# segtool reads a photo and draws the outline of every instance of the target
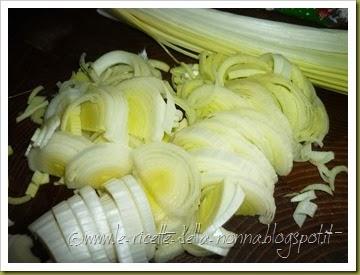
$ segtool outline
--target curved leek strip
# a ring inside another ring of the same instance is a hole
[[[250,107],[249,103],[226,88],[219,86],[214,85],[204,84],[192,92],[187,99],[188,104],[196,111],[198,119],[203,119],[219,111],[224,111],[231,110],[235,108],[246,108]]]
[[[134,77],[133,69],[132,67],[128,65],[121,64],[119,65],[115,65],[103,72],[98,81],[102,85],[116,86],[117,85],[121,82],[127,79]]]
[[[188,151],[191,151],[192,149],[207,148],[211,147],[212,148],[217,148],[228,151],[232,151],[232,147],[231,144],[226,143],[226,139],[220,135],[211,131],[207,129],[202,129],[195,124],[194,126],[186,127],[176,133],[173,138],[171,142],[183,148]]]
[[[328,119],[326,111],[320,100],[315,96],[312,101],[302,92],[300,88],[291,83],[290,81],[275,75],[270,75],[257,78],[258,81],[267,88],[278,101],[284,114],[288,119],[293,131],[296,142],[311,141],[315,141],[322,140],[328,131]]]
[[[197,208],[200,197],[200,183],[199,173],[191,156],[185,151],[179,147],[171,144],[163,143],[154,143],[145,145],[139,147],[133,151],[134,168],[134,172],[142,185],[146,191],[154,200],[165,213],[179,217],[191,216]],[[153,206],[151,201],[149,202]]]
[[[329,186],[325,184],[319,183],[317,184],[311,184],[305,187],[300,191],[301,193],[304,192],[312,190],[321,191],[328,193],[328,194],[333,196],[333,192]]]
[[[177,89],[177,93],[180,98],[187,99],[193,91],[202,86],[203,84],[204,86],[204,80],[202,79],[192,79],[194,80],[190,80],[183,83],[183,85]]]
[[[241,188],[234,179],[226,178],[224,182],[216,185],[212,185],[205,187],[202,191],[200,204],[199,209],[197,215],[197,221],[201,227],[201,232],[205,235],[212,235],[231,218],[244,201],[245,195]]]
[[[214,118],[211,118],[197,123],[196,126],[201,129],[207,129],[222,136],[226,140],[226,144],[229,144],[234,152],[243,158],[253,161],[253,163],[261,168],[263,174],[266,175],[273,180],[274,183],[277,182],[277,176],[275,171],[273,167],[269,161],[264,155],[253,143],[249,141],[241,134],[234,129],[229,127],[225,126]],[[215,148],[221,148],[220,146]]]
[[[127,123],[128,117],[128,112],[127,103],[123,95],[119,93],[113,93],[112,91],[113,87],[107,86],[98,89],[91,89],[85,94],[70,104],[66,109],[63,115],[61,129],[66,130],[71,119],[71,115],[75,110],[79,108],[79,113],[77,116],[81,124],[79,130],[81,130],[98,133],[102,133],[102,137],[109,142],[120,143],[127,145],[128,143]]]
[[[32,101],[25,110],[23,114],[22,114],[16,118],[16,122],[20,122],[25,119],[32,116],[34,113],[42,109],[46,109],[44,108],[50,103],[46,100],[44,100],[44,101],[33,104]]]
[[[21,197],[10,197],[9,195],[8,200],[8,204],[13,205],[18,205],[23,204],[31,200],[33,198],[29,195],[25,195]]]
[[[84,137],[76,136],[63,132],[58,132],[53,133],[54,134],[45,147],[41,148],[36,147],[31,149],[28,155],[28,164],[31,170],[35,171],[39,171],[55,176],[61,177],[64,175],[65,167],[70,160],[77,154],[83,150],[91,146],[93,144]]]
[[[59,89],[59,93],[53,98],[49,104],[44,116],[45,121],[46,121],[55,115],[62,117],[63,113],[69,104],[70,104],[77,99],[86,92],[89,83],[83,82],[80,84],[77,82],[70,80],[61,84]]]
[[[312,202],[308,199],[303,199],[305,200],[300,201],[297,206],[293,215],[293,217],[298,226],[301,227],[305,221],[307,216],[313,217],[317,209],[318,208],[316,204]]]
[[[153,141],[161,141],[164,135],[164,131],[168,132],[174,126],[172,125],[176,120],[180,120],[176,111],[175,106],[170,94],[166,93],[166,89],[162,81],[153,77],[139,77],[124,81],[116,87],[117,91],[123,93],[127,101],[129,111],[128,118],[128,128],[129,134],[140,139],[145,143]],[[161,94],[166,94],[166,97],[170,99],[166,104]]]
[[[37,147],[42,148],[47,145],[47,144],[54,134],[60,125],[60,120],[58,116],[53,116],[43,124],[41,128],[36,129],[36,130],[31,138],[31,141],[25,154],[25,156],[27,156],[32,147]]]
[[[128,144],[128,134],[127,130],[128,126],[128,107],[127,102],[124,96],[119,93],[115,94],[111,92],[107,93],[103,91],[102,94],[104,102],[105,110],[104,109],[105,117],[105,123],[104,121],[105,128],[104,137],[111,142],[126,144]]]
[[[142,223],[141,217],[139,213],[135,202],[129,190],[122,180],[112,179],[104,184],[104,187],[108,192],[113,199],[119,211],[120,216],[122,221],[124,221],[123,226],[125,230],[125,241],[129,243],[129,248],[131,252],[131,256],[134,262],[147,262],[146,244],[138,237],[144,230]]]
[[[222,112],[220,113],[216,113],[214,116],[219,122],[235,129],[250,141],[256,145],[265,155],[273,166],[279,175],[286,175],[291,171],[293,159],[291,140],[286,140],[282,134],[276,131],[268,125],[256,119],[242,116],[233,112]]]
[[[259,168],[254,161],[251,161],[241,157],[233,153],[224,151],[217,149],[210,149],[207,148],[203,149],[192,150],[191,154],[194,158],[199,169],[203,173],[218,173],[224,175],[224,177],[229,176],[235,177],[238,176],[249,178],[257,182],[258,184],[263,186],[268,192],[272,194],[273,190],[274,183],[273,179],[266,175],[262,174]]]
[[[28,227],[31,232],[36,236],[40,238],[45,244],[54,258],[58,262],[75,262],[77,258],[73,256],[69,249],[62,233],[51,211],[48,211],[31,224]]]
[[[119,178],[129,173],[132,168],[132,162],[130,156],[130,151],[128,147],[120,144],[104,143],[106,144],[98,144],[84,150],[78,154],[66,165],[65,172],[65,182],[68,188],[80,188],[86,185],[89,185],[95,188],[101,188],[106,181],[112,178]]]
[[[292,136],[292,130],[288,120],[281,110],[281,107],[275,97],[264,87],[255,81],[249,78],[239,79],[228,81],[225,86],[238,95],[246,99],[256,111],[268,115],[268,118],[277,123],[287,132],[289,136]]]
[[[219,85],[224,86],[224,81],[226,78],[226,73],[232,66],[240,64],[252,64],[256,66],[258,68],[265,72],[270,72],[271,69],[265,61],[264,63],[261,59],[252,57],[253,56],[241,55],[233,55],[224,60],[222,64],[219,67],[217,71],[216,82]]]
[[[335,179],[338,174],[342,172],[346,172],[347,174],[348,170],[347,167],[342,165],[338,166],[333,167],[335,168],[330,169],[325,166],[325,164],[319,163],[314,163],[317,167],[319,171],[320,175],[325,182],[329,183],[331,190],[334,191],[335,189]]]
[[[240,174],[232,174],[215,171],[210,171],[202,173],[202,185],[205,186],[212,184],[217,184],[221,182],[226,178],[230,176],[237,181],[237,183],[242,189],[245,195],[245,199],[244,201],[236,213],[236,215],[251,215],[249,216],[259,215],[259,222],[266,224],[270,223],[273,219],[275,214],[276,208],[274,199],[273,192],[271,192],[261,184],[251,178],[244,177]]]
[[[151,76],[151,72],[147,64],[144,59],[139,56],[135,54],[123,51],[113,51],[107,53],[103,55],[94,62],[91,66],[95,73],[99,76],[108,68],[114,65],[119,64],[126,64],[132,67],[134,72],[134,76]]]
[[[317,198],[316,194],[315,194],[314,190],[310,190],[310,191],[305,192],[295,196],[289,201],[294,202],[299,202],[305,200],[312,200]]]

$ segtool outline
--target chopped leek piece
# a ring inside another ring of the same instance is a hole
[[[49,183],[50,179],[49,178],[49,174],[43,173],[42,173],[39,171],[35,171],[32,177],[32,182],[38,185],[46,184]]]
[[[35,197],[37,192],[39,188],[39,185],[35,183],[31,182],[28,186],[26,192],[25,190],[25,195],[29,195],[32,199],[33,198]]]
[[[305,221],[307,216],[313,217],[317,209],[317,205],[314,203],[307,199],[304,200],[299,202],[297,207],[294,212],[293,217],[295,221],[299,227],[302,227]]]
[[[325,192],[331,195],[333,195],[333,191],[331,189],[329,185],[319,183],[317,184],[311,184],[307,186],[300,191],[302,193],[311,190],[317,191],[317,190]]]
[[[8,203],[11,205],[18,205],[23,204],[31,200],[32,197],[29,195],[25,195],[21,197],[10,197],[9,195],[8,199]]]
[[[310,200],[315,199],[318,197],[315,194],[314,190],[310,190],[295,196],[291,199],[291,202],[299,202],[305,200]]]

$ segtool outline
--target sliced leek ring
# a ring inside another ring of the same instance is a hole
[[[62,263],[70,262],[74,262],[75,260],[67,245],[62,233],[51,211],[48,211],[31,224],[28,227],[31,232],[42,240],[45,244],[56,261]]]
[[[148,262],[146,248],[147,245],[138,237],[144,234],[144,230],[141,218],[136,205],[129,190],[126,186],[122,180],[114,179],[107,182],[103,185],[113,199],[117,207],[118,207],[119,213],[123,222],[123,226],[125,231],[126,243],[128,241],[130,249],[132,258],[134,262]]]
[[[107,258],[105,250],[102,244],[98,242],[99,232],[96,227],[95,223],[86,205],[83,200],[79,195],[75,194],[74,196],[70,197],[67,201],[74,215],[75,216],[84,236],[84,240],[86,244],[91,255],[92,261],[97,262],[109,262],[109,259]]]
[[[134,262],[133,256],[131,252],[130,247],[131,243],[127,241],[124,237],[127,236],[125,231],[124,222],[125,222],[120,215],[118,208],[113,200],[108,194],[104,194],[100,199],[103,208],[106,214],[107,219],[109,223],[111,231],[113,244],[116,249],[117,258],[119,262],[126,263]]]
[[[64,237],[66,243],[73,257],[75,262],[92,262],[91,255],[87,246],[84,242],[84,236],[76,218],[72,212],[66,200],[56,205],[52,209],[53,214]]]
[[[95,190],[89,186],[85,186],[79,190],[79,194],[82,198],[94,220],[100,235],[103,239],[103,245],[105,249],[107,256],[111,262],[116,262],[116,254],[114,244],[110,243],[108,238],[111,234],[110,226],[107,220],[106,215],[99,198]]]

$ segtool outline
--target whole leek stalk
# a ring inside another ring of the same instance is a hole
[[[198,59],[198,53],[205,51],[231,55],[237,53],[242,53],[254,56],[259,56],[265,53],[276,53],[281,54],[299,66],[302,71],[311,81],[314,85],[347,94],[347,31],[341,30],[315,28],[242,16],[211,9],[112,9],[107,11],[114,17],[121,19],[151,36],[166,49],[167,47],[191,57]]]

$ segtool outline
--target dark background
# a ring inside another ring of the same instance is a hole
[[[56,93],[56,81],[64,81],[70,77],[73,70],[77,70],[79,58],[82,52],[87,52],[87,60],[94,60],[105,52],[118,49],[134,52],[139,52],[145,48],[151,58],[157,58],[174,65],[170,57],[148,36],[124,24],[110,20],[99,15],[92,9],[9,9],[9,143],[16,152],[9,159],[9,196],[22,196],[31,178],[32,174],[28,168],[24,153],[36,126],[27,119],[17,125],[14,118],[26,108],[27,94],[15,96],[40,84],[44,86],[49,97]],[[304,234],[317,233],[323,223],[323,232],[333,224],[333,231],[339,231],[344,233],[331,235],[329,244],[302,245],[298,254],[296,245],[292,247],[289,257],[284,259],[277,255],[276,249],[284,249],[283,254],[287,254],[288,244],[248,244],[237,243],[226,258],[216,256],[197,258],[184,253],[172,261],[177,262],[347,262],[348,237],[347,232],[347,201],[348,191],[346,174],[340,174],[336,181],[336,191],[334,197],[318,191],[318,197],[315,201],[319,208],[313,219],[309,218],[300,230],[292,219],[292,214],[296,206],[283,196],[288,193],[295,192],[309,184],[322,181],[316,168],[309,163],[295,163],[293,171],[289,176],[280,178],[275,191],[277,213],[274,221],[277,225],[276,233],[288,234],[298,232]],[[330,131],[324,142],[324,150],[333,150],[337,157],[330,165],[347,165],[347,96],[320,89],[317,89],[318,94],[325,105],[330,118]],[[26,227],[33,221],[56,204],[72,195],[72,191],[62,186],[55,186],[49,184],[41,187],[36,198],[25,204],[18,206],[9,206],[9,216],[16,224],[8,230],[11,234],[28,232]],[[240,234],[266,234],[267,226],[261,224],[254,217],[234,217],[226,224],[226,228]],[[314,25],[273,12],[257,9],[231,10],[239,14],[300,24]],[[43,248],[37,242],[34,252],[45,261],[47,257]],[[176,57],[186,62],[192,61],[190,59],[175,53]],[[274,223],[269,230],[274,230]]]

